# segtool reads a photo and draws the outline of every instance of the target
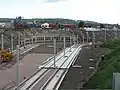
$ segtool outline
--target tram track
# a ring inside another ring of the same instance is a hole
[[[20,89],[21,90],[38,90],[35,88],[40,88],[40,90],[44,90],[44,89],[46,86],[51,80],[59,71],[60,70],[58,69],[63,66],[66,61],[66,59],[60,66],[60,67],[58,68],[56,68],[46,69],[42,67],[34,74],[30,77],[24,81],[19,85]],[[58,59],[57,58],[56,62],[60,60],[60,59],[64,57],[63,55],[60,55]],[[78,47],[76,49],[73,44],[72,48],[75,48],[72,52],[70,55],[72,55],[73,52],[74,54],[74,52]],[[66,53],[70,52],[69,51],[69,50],[65,52]],[[70,57],[65,57],[67,59]],[[16,87],[13,89],[16,90]],[[49,65],[51,66],[54,64]],[[53,59],[52,57],[51,60]],[[47,63],[48,64],[50,61]]]
[[[51,86],[50,88],[53,90],[56,90],[55,87],[57,87],[57,84],[59,84],[59,80],[62,81],[60,80],[62,78],[62,75],[63,75],[63,77],[65,76],[68,70],[69,69],[59,70],[58,68],[57,71],[55,72],[55,74],[53,74],[53,76],[52,76],[46,81],[46,83],[40,88],[40,90],[48,90],[50,85]],[[78,46],[69,56],[71,56],[76,51],[77,48],[79,48]],[[66,63],[66,59],[59,68],[61,68],[62,66],[64,66],[65,63]],[[69,64],[67,65],[67,68],[68,68],[71,62],[69,62]],[[32,90],[37,90],[37,89],[32,89]],[[73,57],[73,60],[76,56]],[[69,57],[67,57],[67,60]],[[77,52],[75,54],[77,54]],[[50,84],[52,84],[52,86]],[[59,85],[58,85],[59,86]]]

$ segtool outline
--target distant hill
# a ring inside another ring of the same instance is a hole
[[[76,24],[82,20],[76,20],[78,21],[70,19],[58,18],[33,18],[31,19],[24,19],[29,22],[37,21],[43,23],[43,22],[47,22],[50,23],[48,22],[55,23],[62,23],[60,24],[65,23]],[[12,22],[10,21],[14,19],[12,18],[0,18],[0,22]],[[94,24],[98,22],[90,21],[83,21],[86,23],[90,23]]]
[[[45,22],[50,23],[55,23],[66,24],[64,23],[73,24],[77,24],[82,20],[77,20],[78,21],[70,19],[58,18],[33,18],[31,19],[23,19],[27,22],[39,21],[37,22],[41,23],[47,23]],[[84,21],[85,25],[85,26],[89,26],[96,27],[100,25],[100,23],[92,21],[88,21],[83,20],[81,21]],[[15,19],[13,18],[0,18],[0,22],[11,22],[11,20]],[[106,26],[112,27],[116,24],[103,24]],[[120,26],[119,25],[119,27],[120,27]]]

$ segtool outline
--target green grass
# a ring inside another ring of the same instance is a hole
[[[89,81],[85,86],[84,88],[88,88],[99,89],[111,89],[112,87],[112,83],[113,73],[116,72],[120,72],[120,40],[116,40],[112,41],[109,41],[101,45],[102,48],[107,48],[112,49],[112,52],[106,55],[105,54],[105,59],[100,62],[100,69]]]

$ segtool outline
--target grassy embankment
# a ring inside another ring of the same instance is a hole
[[[105,59],[100,62],[99,69],[97,73],[93,76],[85,86],[85,88],[101,89],[111,89],[112,87],[112,83],[113,73],[116,72],[120,72],[120,40],[115,40],[113,41],[109,41],[105,43],[100,46],[102,48],[107,48],[112,49],[112,52],[106,55],[105,54]]]

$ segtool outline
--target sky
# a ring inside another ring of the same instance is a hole
[[[94,21],[102,23],[116,24],[116,23],[120,24],[120,0],[0,0],[0,18],[15,18],[17,16],[23,16],[25,18],[64,18],[78,20],[85,20]]]

